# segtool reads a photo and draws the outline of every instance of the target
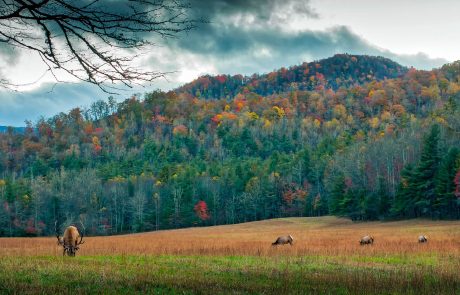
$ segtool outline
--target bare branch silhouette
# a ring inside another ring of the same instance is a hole
[[[127,1],[91,0],[0,0],[0,44],[37,53],[53,75],[57,78],[56,70],[62,70],[81,81],[89,82],[98,86],[106,92],[111,93],[117,84],[129,87],[152,81],[165,75],[165,72],[143,70],[133,66],[135,59],[155,44],[151,41],[154,35],[161,38],[176,38],[180,33],[190,31],[201,21],[189,18],[190,6],[180,1],[172,0],[131,0]],[[0,84],[5,87],[12,85],[3,79]]]

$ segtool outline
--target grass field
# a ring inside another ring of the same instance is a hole
[[[174,230],[112,237],[88,237],[75,258],[62,257],[62,249],[57,246],[55,238],[0,238],[0,293],[14,294],[41,293],[45,294],[88,293],[106,294],[123,293],[194,294],[248,294],[460,294],[460,221],[432,221],[418,220],[383,223],[379,222],[357,223],[332,217],[316,218],[294,218],[270,220],[236,225]],[[291,234],[295,240],[294,246],[270,247],[278,235]],[[359,238],[369,233],[375,237],[374,245],[359,246]],[[416,243],[419,234],[427,234],[429,242],[425,244]]]

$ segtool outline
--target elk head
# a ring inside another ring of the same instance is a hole
[[[57,220],[55,224],[55,228],[56,236],[58,241],[58,245],[62,245],[63,247],[63,255],[67,255],[73,257],[75,256],[77,250],[79,250],[79,245],[83,244],[84,243],[83,238],[83,232],[80,234],[78,230],[75,226],[71,226],[67,227],[62,238],[59,235],[57,229]],[[82,223],[80,222],[82,226],[84,232],[84,227]]]

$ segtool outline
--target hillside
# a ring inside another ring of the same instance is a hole
[[[87,108],[78,108],[26,127],[23,133],[0,133],[0,236],[48,235],[53,233],[55,219],[62,225],[83,220],[89,234],[105,235],[194,226],[228,224],[282,217],[334,215],[348,217],[354,220],[381,220],[423,217],[433,219],[460,219],[460,84],[458,63],[452,63],[434,71],[405,70],[390,61],[379,58],[337,55],[330,59],[323,60],[318,69],[327,69],[320,85],[307,90],[294,87],[285,92],[267,95],[258,94],[256,89],[247,88],[233,96],[220,99],[205,99],[185,91],[147,93],[143,98],[132,97],[120,103],[113,100],[99,101]],[[337,88],[326,86],[342,72],[351,77],[368,77],[358,83],[355,78]],[[285,89],[284,82],[274,79],[271,83],[280,89]],[[383,79],[387,74],[394,78]]]
[[[178,93],[185,92],[203,98],[209,99],[230,98],[239,93],[248,92],[252,92],[262,95],[269,95],[294,90],[314,90],[320,88],[331,88],[335,90],[341,87],[348,87],[356,85],[360,85],[373,81],[379,81],[403,76],[408,70],[408,69],[387,58],[359,55],[337,54],[335,56],[325,59],[287,68],[282,68],[267,74],[250,76],[234,75],[203,76],[177,89]]]

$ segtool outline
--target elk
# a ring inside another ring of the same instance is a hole
[[[292,246],[293,244],[294,238],[290,235],[287,236],[281,236],[277,238],[275,242],[272,243],[272,246],[282,245],[289,244]]]
[[[362,245],[369,244],[373,244],[374,240],[373,236],[367,235],[363,237],[362,237],[360,241],[361,246]]]
[[[423,243],[428,242],[427,236],[423,235],[421,235],[418,237],[418,241],[419,243]]]
[[[62,245],[63,247],[63,256],[67,255],[71,257],[75,256],[77,250],[79,250],[79,245],[83,244],[84,243],[83,238],[83,232],[81,235],[78,230],[75,226],[69,226],[65,229],[63,237],[61,238],[57,230],[57,220],[55,224],[55,228],[56,236],[58,241],[58,245]],[[84,229],[83,223],[82,225],[83,229]]]

